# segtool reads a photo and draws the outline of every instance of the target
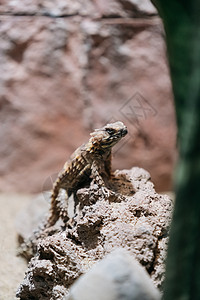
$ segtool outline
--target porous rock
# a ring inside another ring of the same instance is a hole
[[[155,286],[162,288],[164,276],[164,260],[167,241],[167,235],[171,216],[172,202],[167,195],[160,195],[155,192],[154,186],[150,179],[150,174],[146,171],[140,168],[133,168],[130,170],[116,171],[113,179],[108,183],[109,189],[122,195],[122,197],[99,197],[95,184],[91,183],[89,187],[78,190],[77,197],[80,201],[79,206],[79,211],[74,218],[74,222],[72,226],[65,227],[61,226],[59,230],[58,229],[46,232],[46,237],[38,241],[37,251],[29,264],[24,280],[18,290],[17,294],[20,299],[62,299],[63,295],[67,295],[67,291],[74,281],[82,274],[87,272],[95,263],[103,258],[107,254],[119,247],[126,249],[141,265],[143,265],[153,280]]]
[[[87,274],[81,276],[71,287],[69,295],[63,299],[68,300],[115,300],[119,299],[128,300],[160,300],[161,296],[151,280],[149,275],[146,271],[128,252],[123,249],[118,249],[114,251],[101,261],[93,266]]]

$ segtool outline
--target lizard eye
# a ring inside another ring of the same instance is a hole
[[[106,132],[108,132],[110,134],[114,134],[115,132],[115,130],[110,128],[106,128]]]

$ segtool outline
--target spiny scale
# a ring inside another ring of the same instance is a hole
[[[89,142],[79,147],[65,164],[63,170],[59,174],[57,179],[54,184],[52,193],[51,198],[51,202],[50,215],[47,222],[47,227],[55,224],[59,217],[63,218],[64,214],[66,222],[67,208],[67,202],[64,210],[58,196],[60,188],[66,189],[68,196],[70,192],[76,192],[77,188],[85,177],[88,176],[88,180],[91,173],[92,179],[96,180],[96,182],[100,187],[104,184],[101,173],[103,172],[110,176],[111,164],[111,148],[123,137],[127,134],[127,129],[125,125],[121,122],[116,122],[114,123],[105,125],[104,127],[95,130],[91,135]]]

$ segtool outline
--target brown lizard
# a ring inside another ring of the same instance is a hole
[[[68,196],[77,191],[80,185],[87,179],[91,177],[96,183],[102,192],[106,193],[105,183],[102,176],[103,172],[108,178],[111,176],[111,151],[113,146],[127,134],[127,127],[120,121],[114,123],[108,124],[101,128],[96,130],[90,134],[91,136],[88,142],[79,147],[65,164],[62,171],[59,173],[58,177],[53,186],[53,189],[51,197],[51,202],[50,215],[47,222],[47,227],[53,226],[57,221],[61,217],[65,223],[68,219],[68,206],[66,202],[64,206],[60,201],[58,196],[61,188],[66,190]]]
[[[64,201],[63,197],[59,197],[60,189],[65,189],[68,197],[72,194],[75,194],[77,190],[92,180],[97,184],[100,194],[108,196],[109,191],[106,187],[104,178],[111,179],[111,151],[113,146],[121,140],[127,133],[127,127],[121,122],[116,122],[114,123],[108,124],[99,129],[95,129],[95,131],[91,133],[91,137],[88,142],[79,147],[71,156],[64,166],[62,171],[58,175],[57,179],[54,184],[51,196],[51,204],[49,217],[44,221],[28,240],[21,244],[19,251],[20,254],[30,259],[34,250],[35,252],[37,248],[37,240],[42,237],[44,231],[55,224],[60,217],[64,221],[65,225],[69,219],[68,214],[68,200]]]

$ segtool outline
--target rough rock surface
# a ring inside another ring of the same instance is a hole
[[[94,264],[116,248],[123,247],[142,264],[150,275],[156,286],[161,288],[163,280],[164,272],[163,263],[166,249],[168,228],[171,216],[172,202],[167,195],[160,195],[155,192],[153,183],[150,180],[150,176],[148,172],[140,168],[132,168],[131,170],[115,171],[115,177],[108,183],[110,189],[124,196],[120,197],[99,198],[95,184],[91,183],[89,187],[79,189],[76,195],[79,201],[79,212],[75,215],[72,227],[60,225],[59,229],[57,224],[44,232],[44,238],[39,240],[34,240],[33,247],[37,243],[38,251],[29,263],[25,278],[20,287],[17,294],[20,299],[60,299],[67,294],[68,289],[75,280],[82,274],[88,271]]]
[[[64,0],[57,0],[53,2],[53,4],[51,0],[40,1],[40,0],[31,1],[33,0],[23,0],[18,3],[17,1],[9,0],[2,0],[0,4],[0,13],[7,13],[15,15],[40,15],[56,17],[80,15],[83,16],[103,17],[108,16],[123,17],[144,16],[148,16],[158,14],[155,8],[150,1],[146,0],[130,0],[122,1],[112,0],[108,2],[104,0],[99,0],[95,1],[89,0],[86,2],[82,0],[77,0],[72,2]]]
[[[82,276],[74,283],[70,289],[69,295],[62,300],[118,300],[116,299],[125,300],[161,300],[161,295],[154,285],[145,269],[125,250],[119,248],[114,251],[92,267],[89,272]]]
[[[3,0],[0,4],[0,65],[1,69],[0,84],[0,118],[1,126],[0,137],[2,141],[0,148],[0,172],[1,176],[0,191],[16,191],[41,192],[42,187],[41,182],[45,182],[46,178],[60,169],[67,158],[80,144],[88,139],[89,132],[111,120],[121,120],[128,126],[130,134],[120,149],[121,156],[115,151],[114,167],[120,168],[124,167],[128,168],[134,164],[149,170],[156,185],[161,190],[168,190],[171,185],[171,173],[175,158],[175,124],[170,81],[166,60],[162,24],[156,13],[155,9],[149,1],[128,0],[124,1],[119,0],[75,1]]]

